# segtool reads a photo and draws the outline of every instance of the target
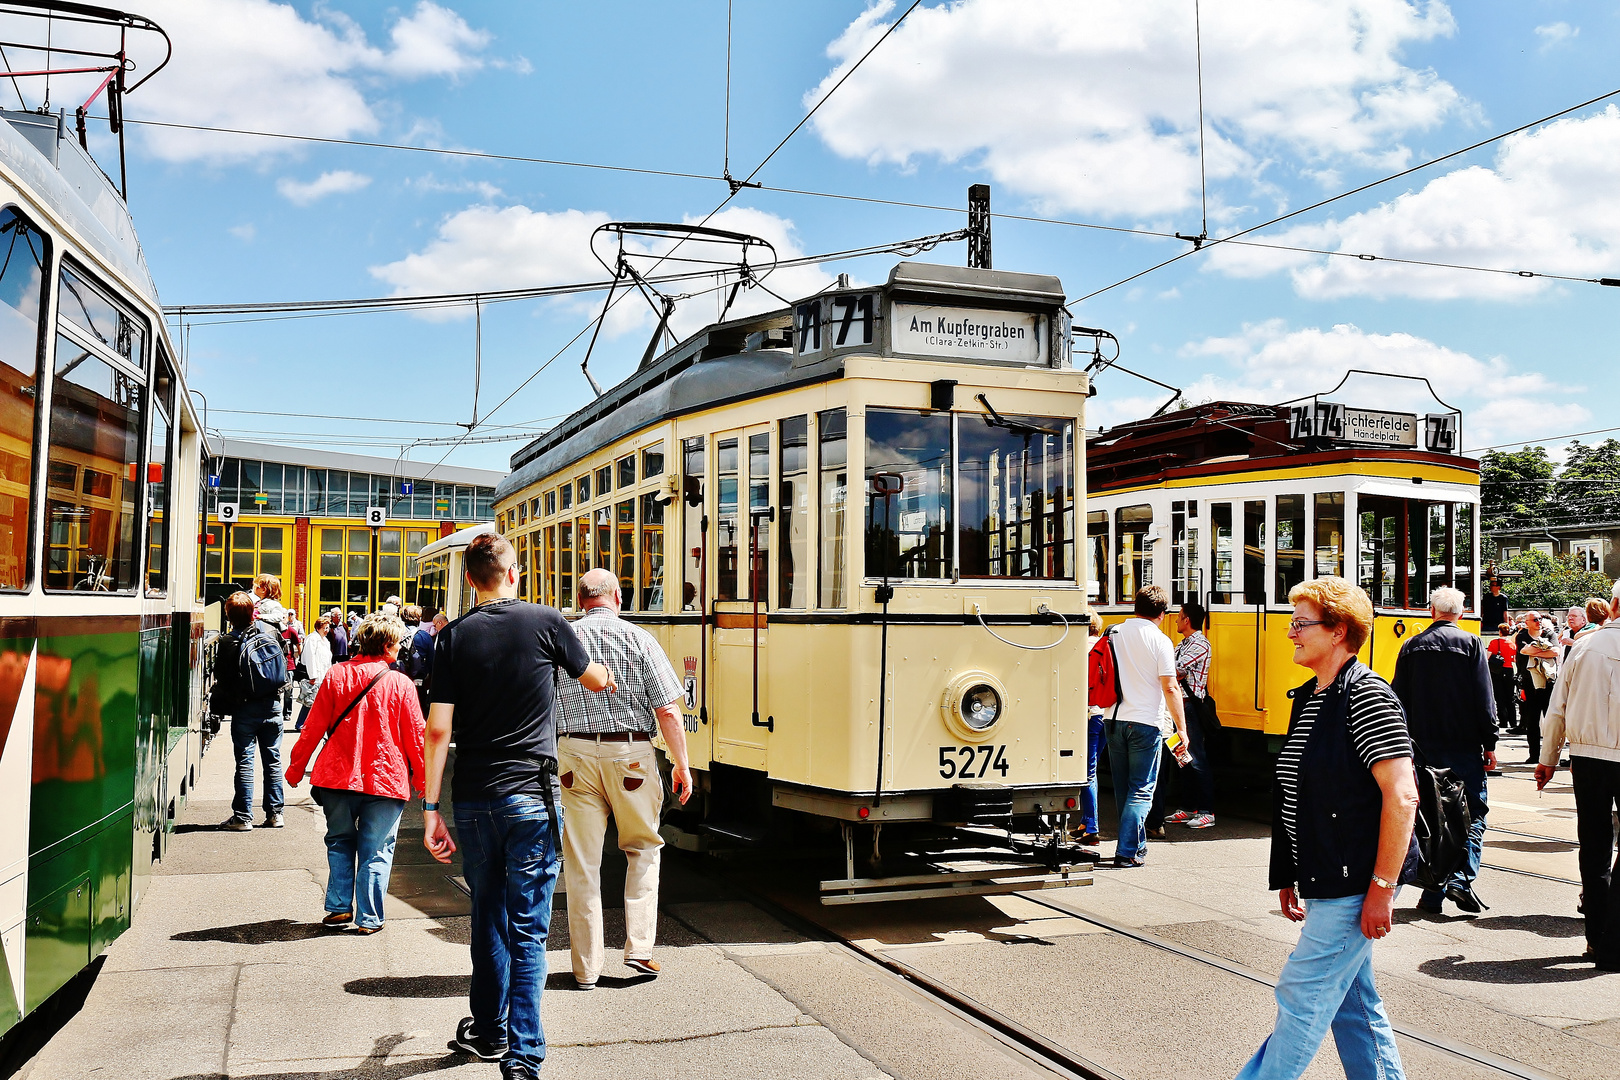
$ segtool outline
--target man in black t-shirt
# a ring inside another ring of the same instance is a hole
[[[486,1060],[500,1059],[503,1080],[536,1080],[546,1051],[539,1003],[546,976],[545,951],[560,854],[561,811],[558,802],[554,697],[558,667],[593,693],[617,688],[606,666],[592,662],[565,619],[554,609],[517,600],[519,572],[513,547],[496,531],[474,536],[464,555],[466,577],[478,604],[435,636],[431,704],[427,722],[424,845],[437,860],[448,864],[456,848],[438,806],[452,732],[457,750],[453,792],[456,831],[472,901],[470,1016],[461,1021],[450,1047]]]

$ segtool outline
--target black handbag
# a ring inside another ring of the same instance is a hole
[[[1465,786],[1451,769],[1414,764],[1420,802],[1414,827],[1419,864],[1412,881],[1424,889],[1441,890],[1467,857],[1471,819]]]

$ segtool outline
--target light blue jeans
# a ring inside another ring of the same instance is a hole
[[[1156,726],[1128,721],[1105,721],[1115,800],[1119,815],[1119,828],[1116,855],[1120,858],[1136,858],[1146,854],[1145,819],[1151,809],[1160,756],[1161,733]]]
[[[403,800],[352,791],[315,787],[311,793],[326,815],[327,827],[325,839],[328,852],[329,879],[324,908],[328,913],[353,912],[357,927],[379,927],[384,923],[383,904],[388,887],[398,828],[405,804]]]
[[[1275,1029],[1237,1076],[1237,1080],[1292,1080],[1304,1074],[1331,1028],[1347,1080],[1404,1080],[1405,1076],[1388,1018],[1374,984],[1371,941],[1361,934],[1360,923],[1363,896],[1303,901],[1306,913],[1299,942],[1280,975],[1275,994],[1279,1006]]]

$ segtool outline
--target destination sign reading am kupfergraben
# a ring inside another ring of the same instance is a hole
[[[1043,356],[1043,345],[1039,331],[1040,317],[1033,314],[962,307],[896,303],[893,307],[891,342],[894,353],[1031,364],[1041,363]]]

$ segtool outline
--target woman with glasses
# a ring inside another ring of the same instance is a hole
[[[1278,1014],[1275,1029],[1238,1075],[1239,1080],[1280,1080],[1302,1076],[1331,1027],[1346,1074],[1398,1080],[1405,1076],[1389,1022],[1373,980],[1371,944],[1389,933],[1396,890],[1417,866],[1413,826],[1418,801],[1410,739],[1401,705],[1389,685],[1355,657],[1374,624],[1368,595],[1344,578],[1326,577],[1297,584],[1288,594],[1295,611],[1289,627],[1296,662],[1314,675],[1294,692],[1288,737],[1277,759],[1269,886],[1279,892],[1283,916],[1303,924],[1300,938],[1277,983]]]

